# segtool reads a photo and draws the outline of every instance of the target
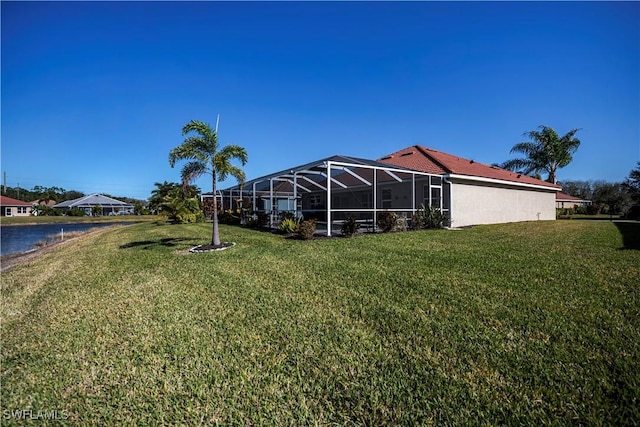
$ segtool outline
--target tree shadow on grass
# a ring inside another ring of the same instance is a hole
[[[623,240],[623,249],[631,249],[640,250],[640,222],[614,222],[622,236]]]
[[[182,238],[162,238],[164,239],[152,240],[148,240],[132,242],[124,244],[118,247],[121,249],[137,248],[148,249],[152,249],[158,247],[174,247],[185,242],[191,242],[190,245],[195,245],[196,241],[192,239]]]

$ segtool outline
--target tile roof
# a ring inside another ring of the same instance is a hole
[[[405,167],[425,172],[445,175],[447,174],[486,178],[519,183],[560,189],[561,186],[497,167],[488,165],[428,148],[423,146],[415,145],[396,152],[381,158],[378,161],[397,166]]]
[[[559,192],[557,193],[556,194],[556,200],[571,201],[581,202],[584,201],[584,200],[578,197],[572,196],[565,193]]]
[[[30,207],[34,205],[31,203],[16,199],[5,196],[0,196],[0,205],[5,206],[28,206]]]

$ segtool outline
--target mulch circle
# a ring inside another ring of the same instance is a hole
[[[224,242],[219,245],[201,245],[193,247],[188,251],[191,253],[201,253],[224,250],[232,247],[237,244],[234,242]]]

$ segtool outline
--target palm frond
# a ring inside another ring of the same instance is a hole
[[[210,172],[210,169],[208,168],[206,163],[196,160],[185,164],[181,171],[181,176],[183,187],[184,187],[194,180],[203,175]]]
[[[248,156],[246,150],[242,147],[237,145],[228,145],[221,149],[218,154],[229,159],[236,159],[240,161],[243,166],[248,162]]]

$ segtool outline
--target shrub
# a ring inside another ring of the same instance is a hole
[[[300,237],[305,240],[309,240],[312,239],[316,229],[316,219],[309,219],[311,220],[302,221],[297,228],[297,232]]]
[[[598,204],[589,204],[591,205],[587,205],[587,214],[592,215],[596,215],[600,213],[601,211],[601,206]]]
[[[570,219],[574,212],[574,208],[557,208],[556,211],[556,218],[559,219]]]
[[[341,230],[342,234],[345,236],[350,237],[354,235],[360,227],[360,225],[357,221],[354,216],[350,216],[342,223]]]
[[[587,210],[586,206],[582,205],[575,207],[574,210],[576,214],[580,214],[585,215],[587,214]]]
[[[412,218],[412,229],[416,230],[425,229],[435,229],[444,228],[448,223],[448,219],[439,208],[433,207],[427,207],[422,203]]]
[[[255,226],[258,228],[263,228],[268,226],[269,224],[269,214],[268,214],[264,212],[256,212],[256,217]]]
[[[398,221],[398,217],[396,213],[384,211],[379,213],[377,223],[378,227],[380,228],[382,232],[389,232],[393,230],[397,225]]]
[[[180,224],[191,223],[199,223],[205,221],[204,213],[200,211],[198,212],[181,212],[176,215],[175,222]]]
[[[278,230],[286,234],[291,234],[296,232],[298,228],[300,222],[293,218],[286,218],[281,221]]]
[[[66,213],[67,216],[80,217],[82,217],[86,215],[86,214],[85,210],[76,208],[69,209]]]
[[[230,210],[222,210],[218,212],[218,219],[219,223],[223,224],[232,225],[239,225],[241,220],[240,213],[236,211]]]

